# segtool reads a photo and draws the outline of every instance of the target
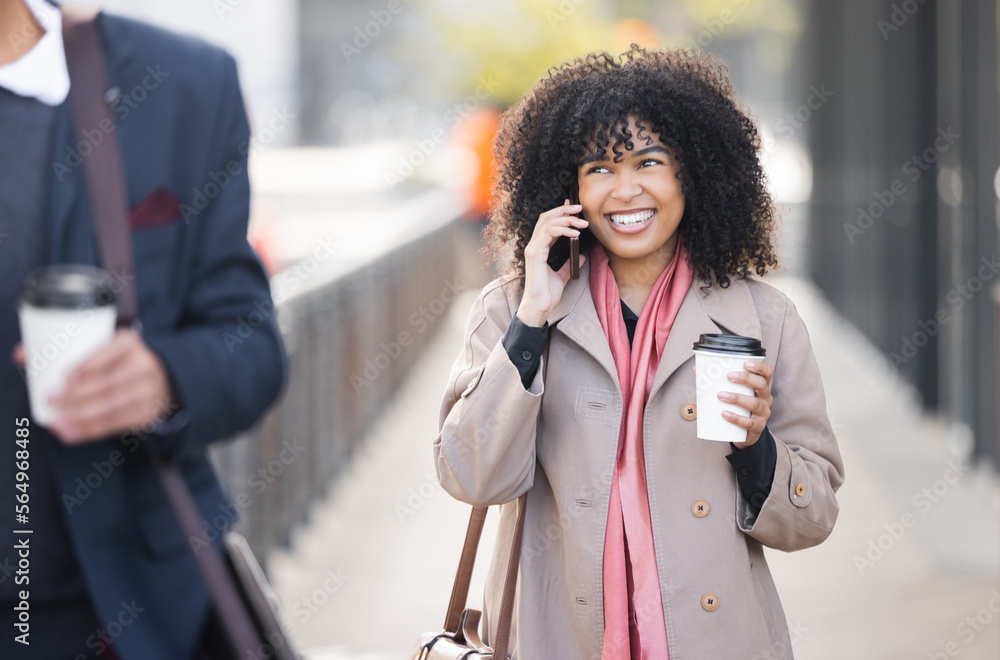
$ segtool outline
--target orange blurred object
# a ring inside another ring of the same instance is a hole
[[[495,170],[492,150],[502,112],[497,107],[479,107],[470,113],[454,127],[453,137],[455,144],[467,148],[475,157],[478,164],[478,171],[468,190],[470,219],[485,219],[490,208],[490,183]]]
[[[630,18],[617,21],[614,30],[615,52],[623,52],[629,49],[630,45],[634,43],[649,49],[658,49],[663,47],[663,38],[657,29],[649,23],[639,19]]]

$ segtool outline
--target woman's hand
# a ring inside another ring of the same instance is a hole
[[[559,299],[570,277],[570,264],[568,260],[559,271],[552,271],[547,262],[552,245],[561,237],[578,237],[581,229],[588,226],[587,221],[572,214],[582,211],[582,205],[572,203],[567,199],[563,205],[542,213],[524,250],[525,266],[525,281],[524,294],[517,312],[518,318],[527,325],[537,327],[544,325]],[[586,260],[581,254],[580,265]]]
[[[745,362],[746,371],[728,373],[728,377],[730,381],[748,386],[754,390],[755,396],[743,395],[724,391],[718,394],[719,399],[746,409],[752,414],[748,418],[726,410],[722,413],[725,419],[747,430],[746,442],[733,444],[740,449],[754,445],[760,437],[770,416],[773,398],[770,392],[770,383],[773,376],[773,370],[766,362],[754,360]]]

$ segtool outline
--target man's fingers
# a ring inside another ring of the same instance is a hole
[[[158,404],[152,402],[153,393],[145,388],[138,389],[125,387],[103,397],[90,399],[78,407],[62,411],[53,426],[65,443],[72,444],[100,438],[141,426],[148,418],[156,416],[151,408]]]
[[[118,369],[134,347],[133,329],[118,330],[110,341],[92,354],[67,375],[67,384],[78,382],[110,373]]]
[[[116,396],[123,390],[129,389],[129,383],[135,382],[140,374],[140,367],[132,362],[124,361],[116,368],[88,375],[82,378],[74,380],[68,380],[61,392],[52,398],[53,404],[61,409],[70,410],[87,405],[91,400],[100,399],[105,399]]]
[[[26,360],[24,348],[22,343],[18,343],[12,350],[12,360],[19,369],[25,369]]]

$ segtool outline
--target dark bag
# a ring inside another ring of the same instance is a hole
[[[102,130],[104,138],[83,161],[93,211],[101,261],[107,271],[122,275],[123,288],[116,296],[119,326],[138,326],[137,300],[134,284],[134,268],[124,173],[116,125],[103,96],[108,88],[102,42],[97,25],[98,10],[63,6],[63,34],[71,85],[69,100],[78,136],[84,140],[84,131],[111,126],[112,130]],[[225,558],[212,551],[202,552],[192,551],[215,608],[216,618],[233,658],[275,658],[279,660],[300,660],[278,621],[274,594],[245,539],[235,532],[228,532],[224,539]],[[151,459],[185,536],[190,539],[201,538],[201,516],[179,468],[151,452]]]
[[[412,660],[482,660],[486,658],[506,659],[509,643],[525,513],[527,494],[522,494],[517,502],[518,514],[510,550],[499,617],[497,638],[492,649],[483,643],[478,631],[481,612],[466,607],[470,582],[487,509],[486,507],[474,507],[472,513],[449,604],[443,631],[424,633],[419,639]]]

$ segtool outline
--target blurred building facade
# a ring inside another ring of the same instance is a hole
[[[59,0],[65,5],[99,6],[103,10],[145,21],[160,27],[187,34],[192,34],[224,48],[236,59],[245,103],[255,132],[254,149],[298,144],[300,119],[299,104],[299,4],[298,0],[269,0],[265,2],[251,2],[244,0],[125,0]],[[273,128],[263,131],[269,124]]]
[[[836,307],[884,353],[892,366],[917,389],[927,409],[939,411],[966,429],[973,457],[998,464],[998,296],[1000,276],[998,257],[998,165],[997,2],[980,0],[847,0],[835,3],[811,1],[807,29],[812,84],[827,91],[829,108],[812,116],[809,129],[814,175],[808,255],[808,272]]]

